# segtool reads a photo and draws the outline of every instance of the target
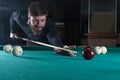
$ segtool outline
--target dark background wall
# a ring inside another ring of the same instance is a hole
[[[56,22],[61,22],[65,23],[64,27],[66,32],[65,35],[65,40],[63,42],[66,44],[78,44],[79,46],[80,42],[79,38],[80,32],[80,0],[69,0],[71,1],[63,0],[0,0],[0,44],[4,45],[5,44],[15,44],[24,45],[24,43],[20,41],[21,42],[13,40],[9,38],[9,21],[11,13],[16,10],[21,9],[27,9],[27,8],[31,2],[36,1],[41,1],[46,4],[47,7],[49,12],[49,17],[53,19]]]
[[[120,33],[120,0],[117,0],[117,33]]]
[[[80,45],[81,35],[80,29],[81,31],[80,22],[80,13],[81,9],[80,4],[81,3],[80,0],[76,0],[76,2],[72,1],[68,3],[66,3],[68,2],[64,3],[64,17],[65,27],[66,41],[67,43],[65,44],[72,45],[73,44]]]
[[[116,17],[115,19],[116,13],[116,4],[117,6],[116,1],[118,0],[90,0],[90,23],[91,21],[90,26],[90,32],[93,33],[116,33],[115,29],[116,25],[116,21],[115,23],[116,19],[115,21]]]
[[[83,34],[86,33],[90,33],[88,32],[93,33],[91,32],[96,33],[115,33],[116,31],[120,31],[119,27],[118,27],[120,23],[119,24],[120,19],[119,21],[120,5],[120,0],[81,0],[81,17],[80,15],[81,24],[80,24],[82,28],[82,30],[81,28]],[[118,14],[118,15],[116,14],[117,12]],[[102,29],[103,27],[104,29],[104,30]],[[116,23],[117,20],[117,25]],[[91,22],[88,22],[89,21]]]

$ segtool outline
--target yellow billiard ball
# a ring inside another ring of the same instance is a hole
[[[4,45],[3,50],[4,51],[7,53],[11,53],[12,47],[13,46],[9,44],[5,44],[7,45]]]
[[[21,46],[14,46],[12,50],[12,54],[17,57],[21,56],[23,54],[23,50]]]

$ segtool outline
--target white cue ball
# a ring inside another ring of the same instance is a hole
[[[4,45],[3,50],[7,53],[11,53],[12,47],[13,46],[9,44],[5,44],[7,45]]]
[[[22,55],[23,51],[22,47],[20,46],[14,46],[12,50],[12,53],[13,55],[18,57]]]
[[[96,46],[94,49],[94,52],[97,54],[101,54],[102,52],[102,50],[100,46]]]
[[[106,54],[107,52],[107,48],[105,46],[101,46],[102,52],[102,54]]]

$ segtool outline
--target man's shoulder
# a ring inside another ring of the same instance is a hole
[[[53,19],[48,18],[47,19],[46,24],[52,26],[56,23],[52,20]]]
[[[19,16],[26,16],[27,15],[27,11],[25,10],[17,10],[13,12],[13,15],[17,17],[17,16],[21,17]]]
[[[22,21],[26,22],[27,20],[27,11],[23,10],[16,10],[18,11],[14,11],[12,14],[12,15],[14,19],[15,20],[21,22],[21,21],[24,22]]]

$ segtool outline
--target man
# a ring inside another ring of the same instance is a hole
[[[45,8],[43,4],[37,2],[33,2],[28,8],[28,9],[27,13],[26,11],[19,11],[13,12],[12,16],[11,14],[10,23],[10,38],[14,39],[16,34],[19,32],[17,30],[19,29],[16,29],[16,24],[19,25],[19,26],[27,36],[27,38],[33,40],[41,42],[46,43],[57,46],[62,47],[63,47],[63,45],[60,39],[57,35],[57,34],[54,23],[47,18],[48,12],[46,8]],[[71,52],[64,51],[59,49],[54,48],[55,51],[59,54],[71,56],[75,56],[75,54]],[[34,43],[27,42],[27,45],[38,45],[36,44],[32,44]],[[75,46],[69,46],[66,48],[70,49],[74,47]]]

